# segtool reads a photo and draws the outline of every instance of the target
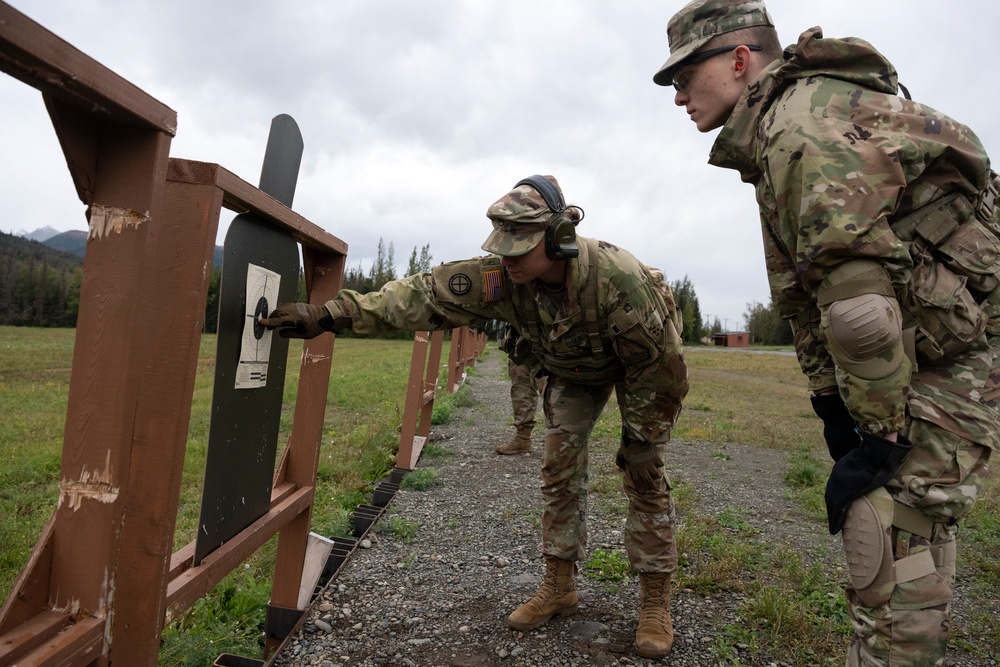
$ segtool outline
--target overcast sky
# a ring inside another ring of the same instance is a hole
[[[294,0],[172,0],[14,0],[9,4],[178,112],[178,131],[171,147],[171,156],[217,163],[256,185],[272,116],[286,112],[295,118],[304,136],[305,150],[293,209],[349,244],[349,266],[369,265],[380,237],[394,244],[400,271],[413,248],[429,243],[435,263],[476,256],[490,229],[484,211],[519,179],[532,173],[555,174],[569,199],[587,210],[579,232],[621,245],[674,280],[687,276],[695,287],[703,314],[738,329],[749,301],[768,303],[768,294],[754,193],[735,173],[706,165],[713,134],[701,135],[673,103],[672,91],[653,85],[651,77],[668,55],[665,22],[684,3],[647,0]],[[1000,4],[991,0],[845,0],[821,3],[773,0],[768,3],[783,43],[792,43],[803,30],[819,24],[826,35],[865,37],[891,60],[914,97],[970,125],[1000,161],[1000,124],[996,119],[1000,80],[994,51]],[[83,205],[78,201],[38,91],[0,75],[0,194],[6,210],[0,230],[14,232],[50,225],[58,230],[87,229]],[[220,243],[231,215],[224,212]]]

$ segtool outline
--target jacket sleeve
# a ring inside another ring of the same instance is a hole
[[[342,290],[328,305],[332,313],[337,307],[352,320],[351,332],[361,334],[375,334],[399,330],[428,331],[448,329],[493,319],[508,319],[509,287],[505,282],[498,262],[491,258],[476,258],[439,265],[432,270],[387,283],[380,291],[363,294],[350,290]]]
[[[834,362],[836,382],[852,416],[862,429],[879,434],[896,431],[903,426],[910,372],[863,378],[846,370],[838,361],[825,336],[825,317],[815,306],[803,307],[803,296],[813,305],[821,288],[830,288],[829,278],[842,267],[859,260],[878,264],[891,285],[890,294],[903,292],[913,266],[907,249],[892,231],[889,221],[905,191],[908,176],[897,146],[888,145],[889,138],[869,133],[860,127],[831,118],[815,119],[795,116],[796,129],[784,125],[774,128],[767,141],[765,178],[774,197],[774,210],[768,225],[776,254],[789,259],[782,280],[770,264],[773,292],[777,281],[785,292],[786,309],[798,312],[795,335],[798,358],[814,392],[830,381],[829,364]],[[865,285],[850,288],[867,294]]]
[[[779,316],[787,322],[791,329],[798,362],[803,373],[808,379],[810,391],[814,393],[836,386],[834,364],[818,331],[820,323],[820,314],[814,300],[803,288],[792,261],[783,250],[783,243],[773,232],[778,226],[773,220],[775,207],[771,205],[766,207],[762,206],[761,217],[765,260],[773,306]]]
[[[612,340],[612,347],[626,369],[626,375],[618,395],[623,424],[623,438],[636,442],[654,444],[668,441],[681,408],[681,404],[688,391],[687,367],[683,358],[680,334],[675,323],[676,308],[666,283],[658,284],[655,290],[649,282],[643,282],[616,300],[608,314],[608,322]]]

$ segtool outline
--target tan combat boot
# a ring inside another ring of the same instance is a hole
[[[639,621],[635,639],[636,653],[643,658],[661,658],[667,655],[672,646],[674,635],[669,608],[671,576],[669,573],[640,573],[640,591],[641,605]]]
[[[543,582],[538,591],[526,602],[513,611],[508,618],[509,627],[522,631],[529,631],[546,623],[556,614],[569,615],[575,612],[578,606],[578,599],[575,587],[576,562],[546,556],[546,570]]]
[[[511,455],[525,453],[530,453],[532,450],[532,445],[531,438],[532,426],[518,426],[515,437],[506,443],[499,445],[495,448],[496,453],[503,455]]]

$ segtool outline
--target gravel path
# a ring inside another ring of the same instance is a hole
[[[521,633],[506,628],[506,615],[534,592],[541,580],[539,475],[541,428],[535,430],[535,451],[527,456],[503,457],[493,454],[493,446],[512,434],[505,356],[492,349],[467,382],[476,405],[456,411],[449,424],[432,430],[431,438],[452,455],[423,458],[416,468],[436,470],[438,483],[426,491],[400,489],[387,511],[313,603],[298,632],[288,640],[273,662],[275,666],[336,665],[382,666],[505,667],[598,665],[668,665],[687,667],[727,664],[792,667],[760,652],[741,651],[737,662],[721,663],[708,649],[721,626],[739,622],[740,594],[727,591],[707,598],[689,591],[675,591],[671,605],[677,639],[667,660],[649,661],[634,654],[633,642],[638,613],[638,580],[634,577],[624,584],[610,585],[581,575],[577,579],[581,604],[576,616],[557,618],[536,631]],[[734,506],[761,531],[760,539],[776,546],[791,545],[809,558],[828,560],[828,568],[840,567],[841,545],[819,522],[805,518],[779,490],[786,463],[784,453],[751,447],[673,442],[667,464],[672,481],[688,481],[698,494],[696,512],[708,515]],[[621,506],[592,497],[588,514],[589,549],[621,550],[623,518]],[[405,522],[418,525],[415,535],[404,540],[385,529],[388,524]],[[607,454],[591,452],[591,475],[614,466]],[[984,667],[997,664],[949,661],[949,666]]]

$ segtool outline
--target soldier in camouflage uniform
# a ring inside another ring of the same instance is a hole
[[[532,452],[531,436],[535,423],[535,417],[539,394],[544,391],[545,377],[537,375],[539,369],[531,363],[519,363],[512,357],[508,358],[508,373],[511,384],[510,391],[515,435],[510,440],[498,445],[495,450],[498,454],[509,455]]]
[[[487,214],[495,229],[482,247],[494,255],[443,264],[430,271],[386,284],[379,293],[361,294],[346,290],[324,305],[282,304],[260,323],[287,336],[306,337],[349,329],[357,333],[446,329],[492,319],[508,322],[519,332],[548,379],[543,398],[546,432],[542,469],[542,549],[547,567],[540,590],[510,615],[508,625],[523,632],[540,626],[557,614],[571,614],[577,609],[576,562],[585,559],[588,438],[612,391],[616,392],[622,420],[622,443],[616,456],[629,502],[624,542],[632,567],[639,572],[641,606],[636,638],[636,652],[646,657],[663,657],[673,644],[673,630],[669,610],[671,573],[677,568],[674,509],[663,463],[664,451],[687,390],[687,374],[681,351],[679,314],[662,275],[654,274],[626,251],[604,242],[576,237],[579,207],[566,207],[555,178],[535,176],[525,180],[489,207]]]
[[[756,188],[773,302],[794,330],[797,351],[834,464],[825,492],[831,533],[842,531],[851,582],[845,595],[855,632],[846,661],[848,665],[943,665],[948,638],[955,571],[957,523],[975,502],[998,442],[998,349],[1000,345],[1000,217],[994,204],[998,183],[980,141],[970,129],[931,108],[899,96],[896,69],[868,43],[858,39],[829,39],[813,27],[783,52],[765,5],[761,0],[697,0],[684,6],[667,24],[670,57],[653,78],[658,85],[675,85],[675,99],[702,133],[721,127],[709,163],[735,170]]]

